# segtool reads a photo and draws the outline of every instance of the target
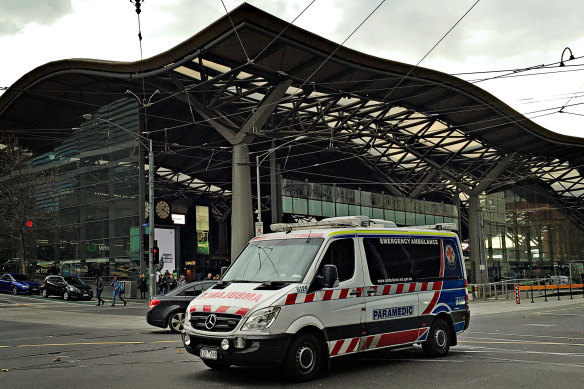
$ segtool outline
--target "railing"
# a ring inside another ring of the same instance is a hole
[[[516,279],[484,284],[469,284],[469,297],[474,300],[483,300],[492,299],[496,300],[503,299],[515,299],[515,285],[519,285],[520,298],[534,300],[535,297],[543,297],[546,302],[548,297],[553,296],[560,300],[560,295],[569,295],[571,299],[576,295],[582,294],[584,298],[584,284],[561,284],[558,279],[555,283],[549,278],[543,278],[539,279]]]

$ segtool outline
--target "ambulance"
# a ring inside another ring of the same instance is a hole
[[[288,379],[299,382],[311,380],[334,358],[378,349],[418,345],[428,357],[443,357],[457,342],[457,335],[468,328],[470,315],[463,257],[459,239],[448,223],[419,227],[397,227],[393,222],[355,216],[326,219],[316,222],[271,225],[272,233],[254,237],[228,269],[224,269],[221,280],[214,286],[191,301],[187,309],[182,340],[186,351],[199,357],[209,368],[224,369],[231,365],[265,367],[280,367]]]

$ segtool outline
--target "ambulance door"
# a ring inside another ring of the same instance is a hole
[[[330,240],[324,255],[319,264],[316,277],[310,289],[317,289],[314,294],[314,303],[310,304],[314,313],[324,325],[331,357],[352,353],[358,351],[358,345],[362,330],[361,314],[365,306],[365,301],[362,297],[363,279],[363,269],[354,237],[338,238]],[[339,285],[331,288],[318,288],[318,282],[325,264],[335,265],[338,271]]]
[[[364,261],[366,267],[364,271],[366,286],[364,292],[366,299],[366,333],[362,341],[361,349],[366,350],[414,342],[418,339],[419,329],[418,292],[416,283],[413,279],[413,260],[409,248],[411,241],[410,236],[383,236],[381,237],[366,237],[362,238]]]

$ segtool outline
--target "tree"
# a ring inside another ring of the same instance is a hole
[[[32,253],[25,250],[26,245],[35,246],[36,239],[34,233],[35,226],[46,220],[47,214],[39,208],[36,194],[40,186],[45,184],[47,174],[45,170],[34,167],[32,153],[20,145],[18,139],[3,132],[0,137],[0,231],[3,235],[8,237],[10,247],[3,247],[12,251],[16,245],[16,255],[19,261],[19,270],[26,274],[28,265]]]

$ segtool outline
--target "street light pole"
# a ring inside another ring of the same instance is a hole
[[[263,234],[263,226],[261,216],[261,204],[260,181],[260,164],[271,154],[278,149],[289,144],[306,138],[306,135],[302,135],[297,137],[274,148],[270,149],[266,153],[256,155],[256,176],[257,198],[257,221],[255,229],[255,236]],[[260,156],[262,158],[260,161]]]
[[[153,260],[154,255],[153,251],[155,234],[154,236],[154,163],[154,159],[152,139],[149,139],[149,150],[148,154],[149,168],[149,235],[149,254],[148,258],[150,283],[149,284],[149,296],[154,296],[156,292],[156,277]]]
[[[152,139],[148,139],[149,143],[148,148],[149,174],[148,186],[149,188],[149,219],[148,223],[149,227],[149,244],[148,267],[150,275],[149,296],[154,296],[156,292],[156,275],[154,271],[153,254],[153,250],[155,237],[154,230],[154,159]],[[126,128],[108,119],[102,118],[98,116],[90,114],[84,114],[83,118],[87,120],[94,119],[111,124],[118,128],[135,137],[142,146],[147,147],[140,139],[140,136],[132,132]]]

